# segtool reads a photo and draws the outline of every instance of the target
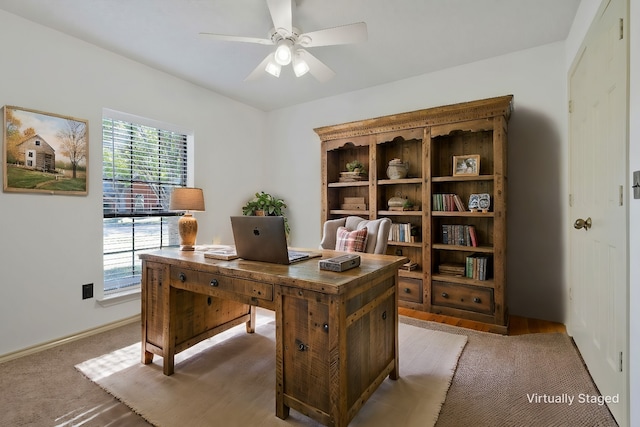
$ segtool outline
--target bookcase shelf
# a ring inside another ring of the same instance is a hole
[[[487,253],[489,254],[494,252],[494,247],[482,246],[475,247],[473,246],[467,246],[446,244],[438,243],[434,243],[431,247],[435,250],[442,250],[453,251],[462,252],[460,251],[468,252]]]
[[[423,211],[398,211],[380,210],[382,211],[378,211],[378,216],[417,216],[419,217],[423,215]]]
[[[465,218],[463,217],[474,218],[494,218],[494,213],[490,211],[488,212],[476,212],[444,211],[432,211],[432,216],[437,217],[458,217]]]
[[[389,240],[388,242],[388,246],[397,246],[406,247],[421,248],[423,243],[419,242],[403,242],[399,241]]]
[[[408,225],[415,242],[388,241],[388,254],[402,254],[418,265],[415,270],[399,270],[398,300],[400,306],[488,323],[492,332],[506,333],[508,329],[508,314],[506,304],[506,260],[507,128],[513,96],[499,97],[415,111],[314,129],[321,141],[321,221],[351,215],[372,219],[388,217],[395,223]],[[478,247],[443,244],[443,230],[459,230],[472,228]],[[467,257],[484,269],[474,270],[484,280],[472,279],[465,275],[441,274],[443,265],[466,265]],[[368,172],[362,181],[340,182],[346,163],[360,161]],[[469,198],[489,194],[490,206],[485,212],[468,210]],[[346,197],[365,201],[366,210],[340,209]],[[399,162],[405,166],[406,177],[400,177],[388,172],[390,164]],[[455,208],[442,202],[442,194],[455,194],[458,198]],[[473,167],[454,168],[454,159],[467,161],[465,155],[473,159]],[[398,198],[405,199],[416,210],[396,210]],[[465,211],[459,210],[460,201]]]

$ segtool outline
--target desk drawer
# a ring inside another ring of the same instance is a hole
[[[239,297],[248,297],[251,299],[260,299],[269,301],[273,301],[273,285],[246,279],[242,279],[216,274],[196,271],[172,266],[170,275],[172,283],[178,284],[178,287],[192,288],[193,291],[211,294],[211,293],[232,294]]]
[[[493,289],[487,288],[434,281],[432,285],[432,304],[442,306],[471,311],[486,314],[493,314],[494,310],[494,306]]]
[[[405,301],[419,303],[423,303],[422,280],[413,278],[399,277],[398,288],[398,299]]]

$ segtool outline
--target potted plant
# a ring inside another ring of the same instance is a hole
[[[243,215],[250,216],[283,216],[284,218],[285,230],[288,236],[290,229],[284,210],[287,206],[283,199],[278,198],[268,193],[260,192],[255,194],[255,196],[244,205],[242,209]]]
[[[350,172],[363,176],[367,174],[367,172],[364,166],[361,161],[355,160],[346,164],[347,171]]]

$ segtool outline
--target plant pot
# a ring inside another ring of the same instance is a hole
[[[387,170],[387,176],[391,179],[401,179],[405,178],[408,174],[409,165],[408,162],[403,162],[399,159],[392,159],[389,163]]]

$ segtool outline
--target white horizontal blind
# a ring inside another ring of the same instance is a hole
[[[139,285],[141,270],[138,254],[142,251],[180,245],[177,229],[178,213],[168,211],[170,194],[173,188],[187,186],[187,135],[131,122],[105,117],[103,121],[103,210],[104,272],[105,294],[125,287]]]

